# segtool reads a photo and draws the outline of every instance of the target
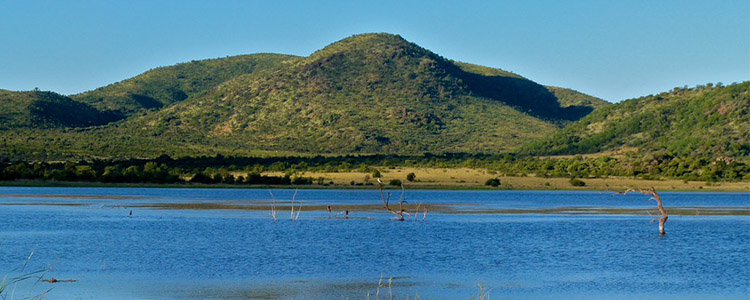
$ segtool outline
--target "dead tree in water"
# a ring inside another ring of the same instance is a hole
[[[406,220],[404,214],[408,214],[404,206],[404,201],[403,197],[405,192],[403,184],[401,184],[401,191],[402,189],[401,197],[399,201],[399,207],[397,211],[389,206],[390,194],[385,195],[383,191],[383,185],[380,179],[377,179],[378,184],[382,201],[385,209],[386,209],[395,215],[397,220],[402,221]]]
[[[657,192],[656,192],[654,187],[650,187],[650,188],[646,190],[634,188],[630,188],[622,192],[614,192],[619,195],[619,194],[624,195],[632,191],[640,193],[652,197],[648,199],[657,201],[657,206],[660,214],[651,221],[659,220],[659,227],[660,235],[665,235],[664,225],[668,218],[667,212],[665,210],[662,205],[661,199]]]

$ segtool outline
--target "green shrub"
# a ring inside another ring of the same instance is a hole
[[[415,173],[412,172],[412,173],[407,174],[406,179],[410,182],[411,182],[415,181],[416,177]]]
[[[485,183],[485,185],[495,187],[497,187],[501,185],[501,182],[499,178],[489,178]]]
[[[586,185],[585,182],[576,178],[573,178],[569,181],[572,186],[584,186]]]
[[[313,179],[309,177],[294,177],[292,180],[292,184],[297,185],[309,185],[313,183]]]

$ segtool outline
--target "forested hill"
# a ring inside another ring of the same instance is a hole
[[[258,153],[313,154],[360,154],[364,153],[407,154],[462,152],[477,153],[499,153],[511,151],[526,142],[542,138],[586,115],[596,108],[610,105],[603,100],[568,89],[543,86],[521,76],[507,71],[450,60],[395,35],[379,33],[355,35],[329,45],[307,57],[273,54],[256,54],[195,61],[151,70],[132,78],[91,91],[67,97],[50,92],[5,92],[17,95],[3,107],[7,114],[0,116],[0,127],[13,129],[2,132],[0,156],[49,159],[127,157],[149,158],[165,154],[174,156],[223,155],[253,155]],[[55,99],[57,115],[51,110],[34,110],[40,105],[27,105],[19,95],[34,95],[47,103]]]
[[[330,45],[306,57],[274,71],[246,74],[233,78],[202,95],[178,103],[154,113],[128,121],[123,125],[133,134],[177,137],[191,144],[191,136],[208,138],[218,145],[230,147],[248,147],[260,150],[318,153],[408,153],[439,152],[497,152],[510,150],[528,140],[541,138],[593,108],[582,106],[562,107],[556,96],[545,87],[517,75],[500,70],[453,62],[396,35],[384,34],[364,34],[350,37]]]
[[[193,61],[172,66],[156,68],[134,77],[87,92],[71,96],[75,100],[89,104],[100,110],[116,112],[124,117],[146,109],[157,109],[186,99],[191,96],[204,92],[234,77],[244,74],[279,68],[286,63],[299,58],[295,56],[276,54],[253,54]]]
[[[750,81],[726,86],[708,84],[694,88],[676,88],[669,92],[629,100],[599,109],[547,138],[526,145],[522,152],[541,155],[558,154],[575,154],[611,151],[626,148],[636,149],[643,153],[659,153],[663,155],[677,157],[746,158],[750,156]]]
[[[0,130],[7,130],[27,128],[50,128],[85,127],[106,124],[117,119],[116,115],[109,113],[104,113],[86,104],[75,101],[65,96],[53,92],[33,91],[18,92],[14,91],[0,90]]]

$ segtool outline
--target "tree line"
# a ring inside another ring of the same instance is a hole
[[[373,173],[385,168],[402,167],[446,168],[466,168],[485,169],[500,176],[525,176],[579,178],[595,178],[615,176],[649,179],[671,178],[698,181],[729,181],[750,180],[750,165],[730,157],[678,157],[665,151],[646,154],[626,153],[619,156],[585,157],[581,156],[561,157],[538,157],[509,154],[493,155],[454,153],[452,154],[409,156],[394,155],[287,157],[227,157],[220,155],[212,156],[172,158],[164,155],[154,159],[104,160],[69,162],[32,162],[1,160],[0,165],[0,180],[30,179],[34,180],[103,182],[118,183],[181,183],[188,182],[208,184],[255,184],[274,185],[326,183],[322,178],[310,178],[295,175],[304,172],[350,172]],[[283,176],[261,175],[266,172],[282,172]]]

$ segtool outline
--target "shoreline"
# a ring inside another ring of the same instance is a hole
[[[631,186],[641,187],[654,186],[660,191],[691,192],[743,192],[750,193],[750,182],[719,182],[708,185],[703,182],[691,182],[685,183],[680,180],[669,179],[663,180],[651,180],[611,178],[601,178],[581,179],[588,184],[584,186],[573,186],[569,184],[567,178],[543,178],[544,183],[554,182],[556,184],[539,184],[540,177],[529,181],[529,177],[499,177],[502,183],[497,187],[473,184],[444,184],[432,182],[404,182],[404,187],[408,190],[450,190],[485,191],[500,190],[511,191],[515,190],[562,191],[603,191],[624,189]],[[57,187],[116,188],[173,188],[196,189],[329,189],[356,190],[370,190],[377,189],[377,185],[354,185],[337,183],[320,185],[316,184],[304,185],[260,185],[226,184],[174,183],[118,183],[32,180],[16,180],[12,181],[0,181],[0,187]],[[384,189],[393,190],[399,190],[399,186],[383,185]],[[523,181],[527,184],[518,184]],[[564,184],[568,184],[567,188]]]

